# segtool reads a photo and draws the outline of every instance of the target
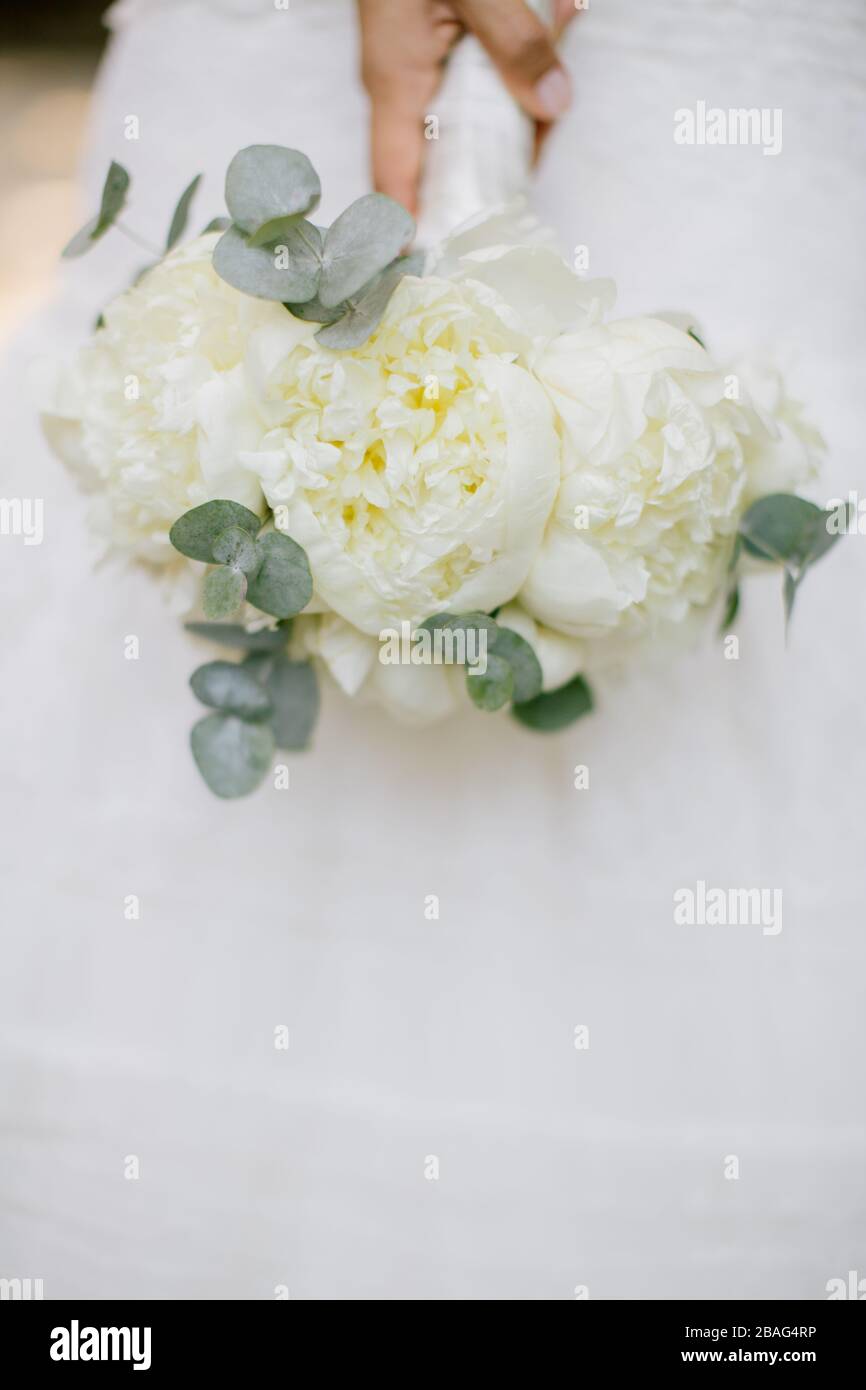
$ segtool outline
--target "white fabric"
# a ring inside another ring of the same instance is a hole
[[[498,204],[530,196],[531,167],[535,142],[535,126],[504,86],[490,57],[476,37],[467,34],[452,54],[425,124],[425,136],[428,140],[422,179],[418,237],[423,246],[435,247],[460,224]],[[552,24],[554,9],[553,0],[526,0],[545,23]]]
[[[598,714],[549,741],[478,713],[417,733],[329,692],[314,751],[291,762],[291,788],[230,805],[209,797],[184,747],[196,709],[186,676],[207,653],[185,636],[147,576],[92,573],[78,496],[41,444],[21,382],[28,357],[84,335],[91,315],[140,262],[122,238],[112,238],[65,272],[62,303],[13,353],[2,383],[7,495],[45,497],[45,544],[0,539],[5,601],[3,910],[0,1275],[44,1278],[46,1295],[269,1298],[280,1284],[295,1298],[570,1298],[580,1284],[594,1297],[823,1298],[826,1280],[864,1267],[863,651],[865,538],[847,538],[804,584],[786,651],[776,579],[748,585],[736,662],[714,641],[677,663],[600,691]],[[864,486],[862,229],[866,220],[863,126],[866,44],[861,0],[607,0],[579,19],[567,39],[578,104],[552,137],[535,196],[567,246],[588,245],[592,272],[620,280],[620,313],[688,308],[720,351],[770,342],[796,355],[796,381],[830,442],[827,496]],[[194,223],[221,211],[221,172],[238,146],[265,139],[305,148],[324,177],[323,219],[366,190],[365,113],[350,0],[298,0],[251,23],[198,3],[146,7],[118,29],[100,78],[86,175],[92,199],[111,155],[134,174],[133,226],[159,239],[178,193],[195,170],[206,171]],[[696,103],[783,108],[784,152],[675,145],[672,113]],[[784,889],[784,930],[674,926],[672,893],[694,883]],[[141,140],[124,142],[123,117],[140,116]],[[589,765],[590,790],[573,789],[575,764]],[[139,635],[140,660],[123,660],[125,635]],[[289,1026],[290,1051],[274,1050],[274,1027]],[[128,894],[141,897],[141,920],[124,920]],[[424,919],[427,894],[440,896],[439,921]],[[124,1180],[125,1156],[139,1156],[140,1179]],[[573,1047],[580,1024],[590,1027],[589,1051]],[[439,1181],[424,1179],[428,1155],[440,1159]],[[739,1157],[739,1180],[723,1177],[728,1155]]]

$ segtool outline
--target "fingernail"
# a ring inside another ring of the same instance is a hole
[[[567,74],[561,67],[554,66],[539,80],[535,87],[535,96],[541,111],[551,120],[559,116],[569,107],[571,100],[571,84]]]

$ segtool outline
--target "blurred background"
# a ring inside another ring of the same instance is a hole
[[[86,215],[76,175],[87,124],[90,88],[107,33],[102,22],[106,0],[64,0],[63,4],[9,6],[0,10],[0,350],[29,313],[51,293],[61,248]]]

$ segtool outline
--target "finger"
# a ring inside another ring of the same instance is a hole
[[[536,122],[533,160],[533,164],[537,164],[540,159],[549,134],[553,127],[553,123],[549,122]]]
[[[388,85],[377,86],[374,82],[371,88],[371,148],[373,181],[375,189],[393,198],[414,214],[417,210],[417,198],[424,150],[423,127],[423,111],[419,110],[411,92]]]
[[[466,26],[478,37],[494,61],[510,91],[530,115],[541,121],[551,121],[563,113],[571,102],[571,84],[567,72],[558,60],[550,33],[522,0],[455,0],[455,7]]]
[[[371,101],[370,127],[373,185],[415,213],[424,151],[423,126],[428,104],[441,79],[441,62],[451,40],[449,34],[432,29],[426,0],[359,0],[362,76]]]
[[[554,39],[558,40],[568,25],[580,11],[580,7],[576,0],[556,0],[553,22],[553,31]]]

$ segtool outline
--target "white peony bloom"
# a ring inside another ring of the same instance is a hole
[[[724,582],[733,539],[772,440],[773,422],[733,396],[738,389],[692,338],[663,320],[635,318],[560,336],[542,354],[534,369],[557,410],[562,436],[562,483],[546,534],[519,600],[532,617],[562,633],[582,638],[633,637],[655,634],[662,625],[681,622],[716,598]]]
[[[743,358],[736,361],[727,369],[728,379],[735,383],[745,404],[743,420],[737,427],[742,433],[747,476],[746,500],[749,504],[759,497],[778,492],[796,492],[816,478],[826,447],[822,434],[806,419],[803,405],[788,394],[782,375],[774,366]]]
[[[616,296],[615,283],[609,279],[586,280],[575,274],[552,245],[553,234],[528,212],[521,198],[496,210],[471,219],[429,255],[426,271],[450,280],[472,282],[482,293],[494,291],[492,302],[524,344],[530,363],[551,338],[561,333],[579,330],[603,319],[613,307]]]
[[[559,445],[548,400],[520,357],[528,340],[514,331],[511,312],[491,288],[469,281],[406,277],[393,295],[381,325],[364,345],[350,354],[321,348],[310,335],[278,341],[282,329],[252,336],[248,372],[261,391],[260,408],[273,426],[243,462],[258,473],[278,525],[306,549],[318,594],[330,608],[368,635],[407,621],[415,623],[438,611],[489,610],[513,597],[530,570],[559,485]]]
[[[44,374],[40,402],[45,430],[57,452],[95,494],[93,524],[108,546],[152,563],[185,565],[167,540],[171,524],[187,509],[213,498],[230,498],[257,510],[263,509],[259,482],[239,463],[240,452],[256,447],[263,429],[246,385],[243,362],[248,337],[267,321],[290,319],[283,306],[251,298],[233,289],[215,274],[211,261],[216,235],[203,236],[174,251],[106,309],[102,326],[69,368],[55,369],[51,382]]]

